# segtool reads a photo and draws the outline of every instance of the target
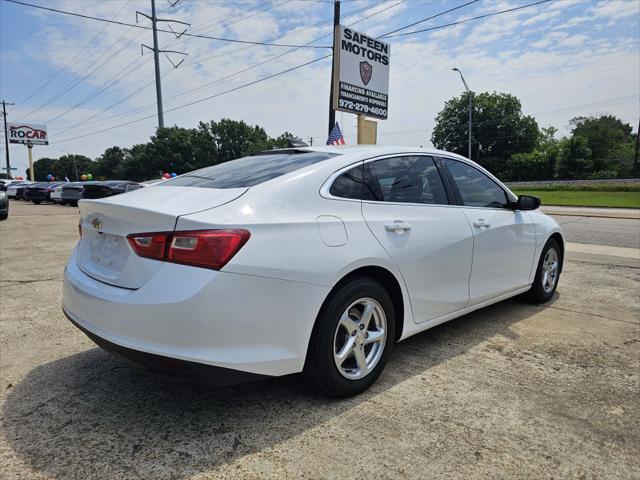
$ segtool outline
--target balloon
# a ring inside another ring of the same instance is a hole
[[[170,174],[171,178],[173,178],[177,176],[177,173],[173,172]]]
[[[46,179],[47,177],[47,180],[51,181],[52,177],[52,176],[51,174],[47,174]]]
[[[86,176],[88,180],[92,180],[93,177],[91,173],[87,173],[89,174],[86,174]]]
[[[87,176],[84,174],[83,173],[80,177],[81,180],[83,181],[87,180]]]
[[[164,174],[163,172],[162,178],[167,179],[171,178],[171,175],[170,174],[165,172]]]
[[[53,176],[51,176],[50,181],[55,181],[55,177]]]

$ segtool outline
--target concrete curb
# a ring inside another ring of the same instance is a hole
[[[607,208],[575,207],[545,206],[541,207],[543,212],[550,215],[565,216],[597,217],[623,219],[640,220],[640,209]]]

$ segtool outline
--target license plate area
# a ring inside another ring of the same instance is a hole
[[[89,258],[91,263],[98,267],[117,272],[122,271],[129,255],[129,250],[124,237],[107,233],[91,232],[89,236],[90,250]]]

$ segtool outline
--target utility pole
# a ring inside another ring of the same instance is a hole
[[[468,157],[471,161],[472,157],[472,94],[463,76],[461,71],[456,67],[451,69],[459,73],[468,96]]]
[[[151,17],[153,37],[153,49],[155,69],[156,92],[157,100],[158,124],[159,128],[164,128],[164,121],[162,99],[161,82],[160,73],[159,54],[157,28],[157,18],[156,13],[155,0],[151,0],[151,9],[152,13]]]
[[[636,137],[635,150],[634,161],[633,174],[636,175],[640,174],[639,167],[639,161],[640,139],[640,119],[639,121],[638,128]]]
[[[4,122],[5,144],[6,163],[7,177],[8,179],[12,179],[11,171],[10,167],[9,146],[7,120],[6,105],[14,106],[14,103],[9,103],[2,100],[2,111]],[[636,156],[637,158],[637,151]]]
[[[329,104],[329,111],[328,134],[329,136],[335,124],[335,112],[333,102],[335,77],[336,73],[336,59],[339,54],[339,47],[336,43],[339,37],[340,15],[340,0],[334,0],[334,15],[333,46],[333,57],[331,75],[330,95]]]
[[[167,19],[159,19],[156,14],[156,9],[155,0],[151,0],[151,16],[136,10],[136,23],[138,20],[138,15],[142,15],[151,21],[152,27],[153,43],[153,47],[143,44],[141,46],[141,52],[144,53],[144,48],[151,50],[154,56],[155,77],[157,104],[158,128],[164,128],[164,119],[163,110],[162,95],[159,53],[172,53],[186,56],[188,53],[170,50],[160,50],[158,42],[157,22],[165,22],[169,23],[169,28],[173,33],[170,23],[175,23],[190,26],[190,23]],[[186,32],[186,28],[183,32],[179,33],[174,32],[175,38],[179,38]],[[168,57],[174,68],[178,68],[183,60],[176,64]],[[169,2],[172,8],[178,3],[179,0],[174,2]]]

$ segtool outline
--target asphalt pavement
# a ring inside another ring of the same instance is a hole
[[[552,215],[564,230],[568,242],[618,247],[635,248],[640,248],[640,220],[636,219],[630,219],[574,216],[558,215]]]
[[[637,257],[635,249],[570,244],[582,258],[567,257],[557,293],[550,303],[536,306],[514,298],[444,324],[397,344],[382,376],[369,392],[340,402],[317,393],[296,375],[225,389],[166,384],[141,373],[99,349],[64,318],[60,308],[63,267],[77,239],[77,208],[20,204],[0,226],[0,479],[174,479],[263,478],[374,479],[599,478],[640,479],[640,357],[637,350],[640,343],[640,268],[602,261],[608,257]],[[599,219],[568,232],[571,240],[617,238],[616,230],[628,224]],[[597,238],[591,230],[607,230],[607,236]]]

